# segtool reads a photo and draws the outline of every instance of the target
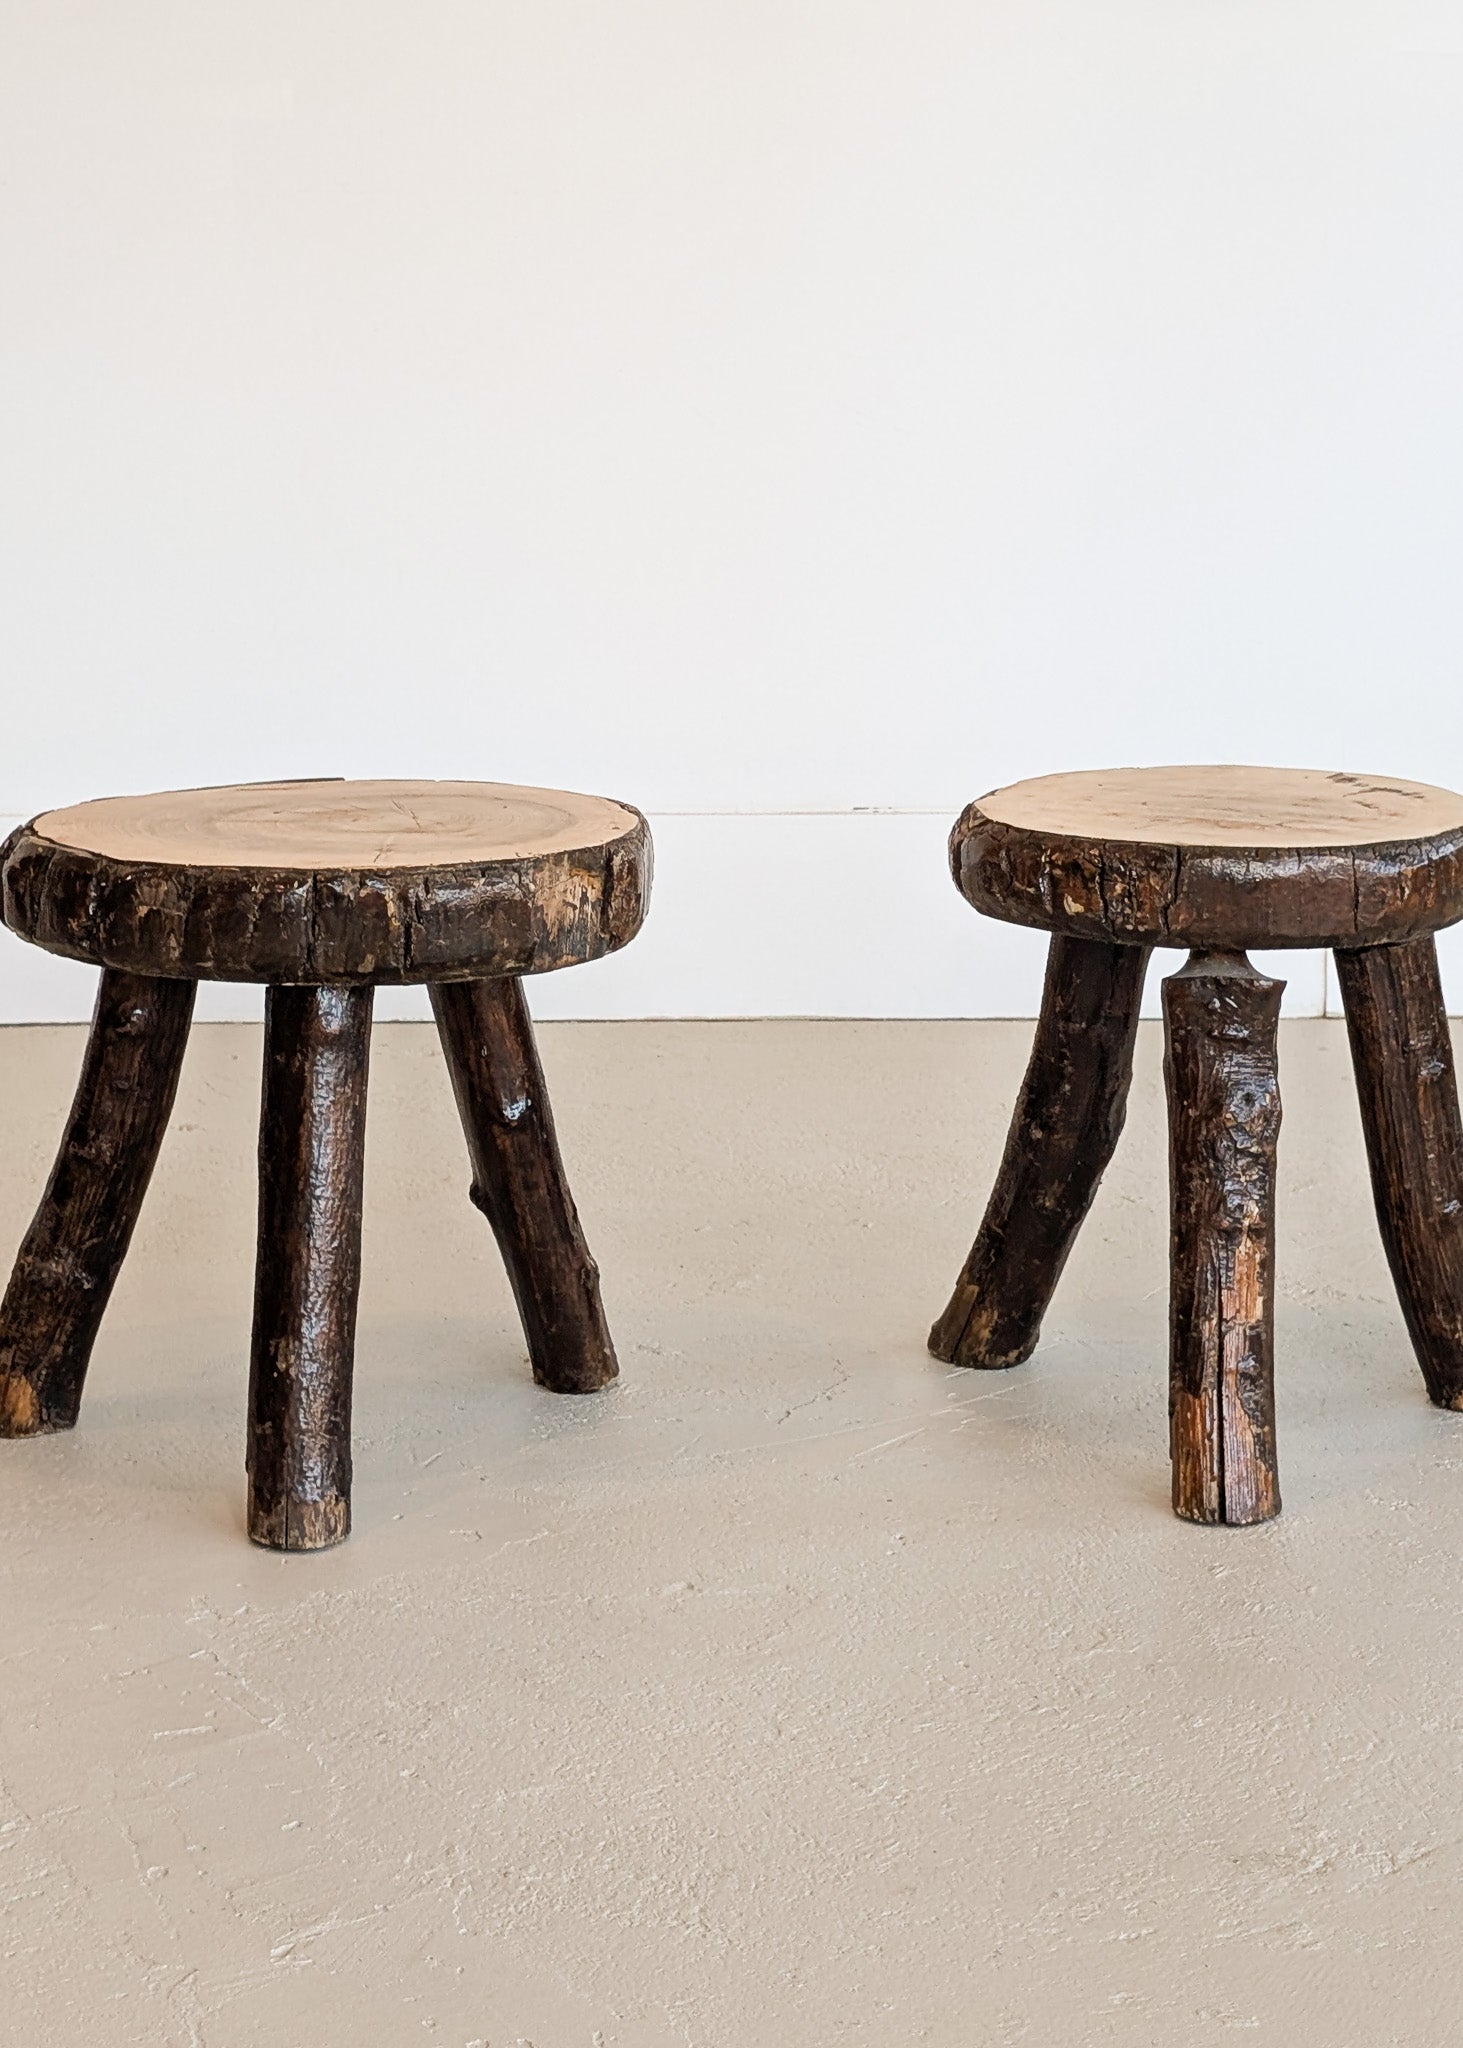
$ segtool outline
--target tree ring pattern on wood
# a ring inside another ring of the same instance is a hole
[[[992,793],[967,806],[950,835],[950,859],[957,886],[975,907],[991,917],[1075,936],[1156,945],[1229,949],[1355,946],[1402,942],[1463,918],[1463,797],[1424,784],[1314,772],[1216,767],[1116,771],[1042,778]]]
[[[637,809],[607,800],[481,784],[339,783],[259,786],[276,795],[277,827],[272,840],[254,816],[248,836],[228,818],[213,831],[146,829],[146,806],[190,797],[259,801],[258,789],[171,793],[131,800],[119,826],[115,800],[43,815],[16,830],[0,849],[4,923],[17,935],[51,952],[140,974],[269,983],[367,982],[388,985],[546,972],[613,953],[635,936],[646,914],[652,871],[650,828]],[[455,812],[455,834],[431,817],[417,833],[399,806],[434,788],[477,793],[488,822],[475,857],[460,857],[473,840]],[[321,824],[322,790],[357,802],[340,827],[341,858],[328,859],[330,834]],[[547,800],[514,813],[512,834],[490,823],[513,796]],[[277,845],[274,864],[213,858],[208,851],[266,853]],[[363,857],[373,824],[388,865]]]

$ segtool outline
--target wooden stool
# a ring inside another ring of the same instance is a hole
[[[135,1224],[173,1101],[198,978],[268,984],[260,1145],[259,1231],[249,1401],[249,1533],[256,1542],[288,1551],[327,1548],[349,1534],[351,1383],[359,1269],[366,1076],[373,987],[427,982],[472,1160],[472,1200],[489,1219],[508,1268],[538,1383],[561,1392],[593,1392],[618,1373],[592,1262],[564,1173],[520,977],[594,959],[630,941],[644,917],[652,864],[648,825],[635,809],[601,798],[481,783],[311,780],[102,800],[44,814],[14,833],[3,849],[4,923],[25,940],[104,969],[80,1082],[55,1166],[0,1308],[0,1435],[21,1436],[73,1427],[92,1345]]]
[[[1280,1121],[1275,1036],[1283,983],[1257,973],[1244,948],[1333,947],[1343,994],[1381,1235],[1430,1397],[1439,1406],[1463,1410],[1463,1134],[1432,933],[1463,916],[1463,797],[1419,783],[1315,772],[1230,766],[1067,773],[1016,784],[970,804],[951,833],[951,864],[960,891],[983,913],[1053,933],[1033,1051],[981,1232],[929,1346],[942,1361],[975,1367],[1008,1368],[1031,1355],[1048,1302],[1122,1127],[1146,963],[1153,946],[1191,947],[1189,962],[1163,983],[1171,1179],[1170,1413],[1174,1511],[1189,1520],[1247,1525],[1278,1514],[1272,1367],[1273,1166]]]

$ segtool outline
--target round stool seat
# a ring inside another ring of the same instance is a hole
[[[968,806],[950,836],[951,866],[963,895],[986,915],[1074,937],[1217,949],[1364,946],[1397,943],[1434,931],[1463,917],[1463,795],[1398,778],[1228,765],[1085,771],[1041,777],[1002,788]]]
[[[629,805],[594,796],[479,782],[322,780],[220,787],[98,800],[43,814],[14,832],[2,851],[4,923],[21,937],[61,955],[145,975],[281,983],[365,982],[395,984],[537,973],[598,958],[629,942],[643,922],[650,879],[650,838],[645,818]]]

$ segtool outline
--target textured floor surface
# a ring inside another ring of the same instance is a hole
[[[398,2048],[889,2048],[1265,2042],[1363,2048],[1454,2042],[1463,1973],[1454,1927],[1463,1863],[1463,1418],[1426,1405],[1375,1239],[1341,1025],[1285,1025],[1278,1349],[1283,1519],[1259,1531],[1195,1530],[1168,1514],[1165,1436],[1165,1172],[1156,1028],[1145,1025],[1130,1126],[1029,1366],[1001,1375],[944,1369],[922,1347],[975,1225],[1025,1053],[1029,1025],[779,1023],[559,1026],[542,1033],[562,1136],[620,1345],[623,1381],[605,1396],[565,1399],[533,1388],[487,1229],[465,1201],[466,1162],[431,1030],[382,1026],[374,1044],[356,1433],[355,1537],[336,1553],[283,1559],[242,1535],[242,1463],[259,1035],[246,1025],[197,1030],[169,1139],[72,1436],[0,1445],[0,2042],[117,2048]],[[0,1253],[9,1258],[40,1188],[82,1049],[75,1030],[0,1032]]]

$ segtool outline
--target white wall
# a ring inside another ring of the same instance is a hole
[[[1001,1013],[1031,1005],[1041,942],[979,922],[955,897],[942,864],[945,825],[970,794],[1025,773],[1098,762],[1251,757],[1463,781],[1463,8],[1454,0],[686,0],[12,0],[0,6],[0,431],[3,435],[0,810],[17,817],[88,793],[318,772],[480,775],[599,789],[638,801],[658,826],[660,894],[650,929],[625,958],[539,986],[543,1014],[748,1012]],[[88,977],[4,942],[0,1017],[72,1013]],[[1321,962],[1294,964],[1294,1001],[1324,1002]]]

